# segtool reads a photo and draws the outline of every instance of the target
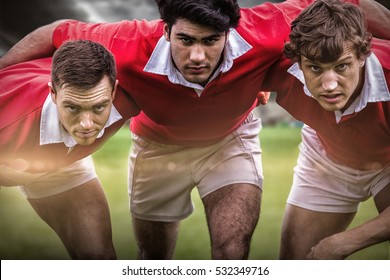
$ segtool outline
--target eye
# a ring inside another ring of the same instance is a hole
[[[212,45],[218,40],[215,38],[208,38],[210,39],[205,39],[204,42],[206,45]]]
[[[69,105],[65,106],[66,110],[71,113],[77,113],[79,109],[77,107]]]
[[[99,105],[94,107],[94,111],[99,113],[104,111],[106,107],[106,105]]]
[[[189,38],[183,37],[184,38],[180,38],[181,42],[186,45],[190,45],[192,42],[193,41]]]
[[[315,73],[319,73],[321,70],[321,68],[315,65],[310,65],[308,66],[311,71]]]
[[[337,70],[339,71],[343,71],[347,69],[349,65],[350,64],[344,63],[337,65]]]

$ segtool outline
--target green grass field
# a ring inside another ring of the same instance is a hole
[[[263,152],[263,162],[265,179],[261,215],[260,221],[254,234],[251,248],[250,259],[260,259],[273,260],[278,258],[280,229],[286,198],[288,194],[292,178],[292,169],[295,164],[300,140],[299,128],[278,126],[264,128],[260,135]],[[0,192],[0,259],[70,259],[58,238],[49,227],[38,218],[20,192],[15,188],[3,188]],[[113,228],[113,237],[119,259],[136,259],[136,249],[134,236],[132,232],[127,193],[127,158],[130,145],[128,128],[123,128],[99,151],[94,155],[96,168],[106,193],[110,205]],[[193,191],[193,198],[196,209],[192,215],[182,222],[174,259],[210,259],[210,245],[203,207],[196,191]],[[388,241],[368,248],[354,254],[348,259],[389,259],[389,248]],[[372,199],[362,204],[352,226],[359,224],[377,214]]]

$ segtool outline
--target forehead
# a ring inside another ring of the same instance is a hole
[[[98,103],[107,100],[111,97],[112,91],[113,89],[109,79],[106,75],[99,83],[94,86],[90,88],[85,88],[64,84],[61,88],[58,93],[58,97],[64,102],[74,103],[83,106],[83,104]]]
[[[192,37],[202,37],[200,38],[214,36],[218,35],[222,35],[223,34],[219,32],[214,29],[214,28],[194,23],[186,19],[178,19],[175,24],[172,25],[172,30],[171,30],[173,35],[188,35]]]

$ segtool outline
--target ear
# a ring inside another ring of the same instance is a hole
[[[301,71],[302,69],[302,65],[301,58],[299,58],[298,62],[297,60],[299,68]]]
[[[48,86],[50,90],[51,98],[54,104],[56,104],[56,96],[57,98],[55,90],[52,84],[52,82],[48,82]]]
[[[167,39],[165,40],[169,42],[170,40],[170,32],[168,24],[165,24],[164,27],[164,38]]]
[[[112,100],[114,100],[116,95],[117,89],[119,82],[120,81],[116,80],[113,88],[112,95]]]
[[[230,34],[230,31],[227,31],[225,37],[225,44],[227,44]]]
[[[361,67],[364,67],[365,63],[365,59],[361,59],[359,62],[359,66]]]

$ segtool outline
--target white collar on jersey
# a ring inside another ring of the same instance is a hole
[[[362,91],[359,97],[343,112],[339,111],[335,111],[335,117],[338,124],[342,117],[348,115],[359,112],[364,109],[367,105],[367,103],[380,102],[385,102],[390,101],[390,94],[381,64],[375,55],[373,52],[366,60],[365,65],[366,69],[365,74],[365,80]],[[312,97],[312,95],[306,86],[303,74],[297,62],[288,69],[289,73],[294,76],[304,84],[304,91],[306,95]]]
[[[46,99],[42,109],[40,125],[40,145],[44,145],[58,143],[64,143],[66,147],[70,148],[74,147],[77,143],[73,138],[64,128],[61,124],[59,120],[57,107],[53,102],[49,93]],[[98,135],[97,138],[102,137],[105,129],[122,118],[122,117],[113,105],[112,107],[109,118],[105,126]]]
[[[146,72],[167,76],[170,82],[192,88],[200,95],[204,89],[204,87],[198,84],[188,82],[177,69],[174,65],[172,61],[170,49],[170,43],[162,36],[158,42],[151,56],[144,69],[145,73]],[[214,73],[210,80],[211,82],[220,72],[224,73],[230,70],[233,65],[233,60],[241,56],[250,50],[253,47],[241,37],[235,29],[231,29],[228,40],[225,47],[224,58],[218,69]]]

